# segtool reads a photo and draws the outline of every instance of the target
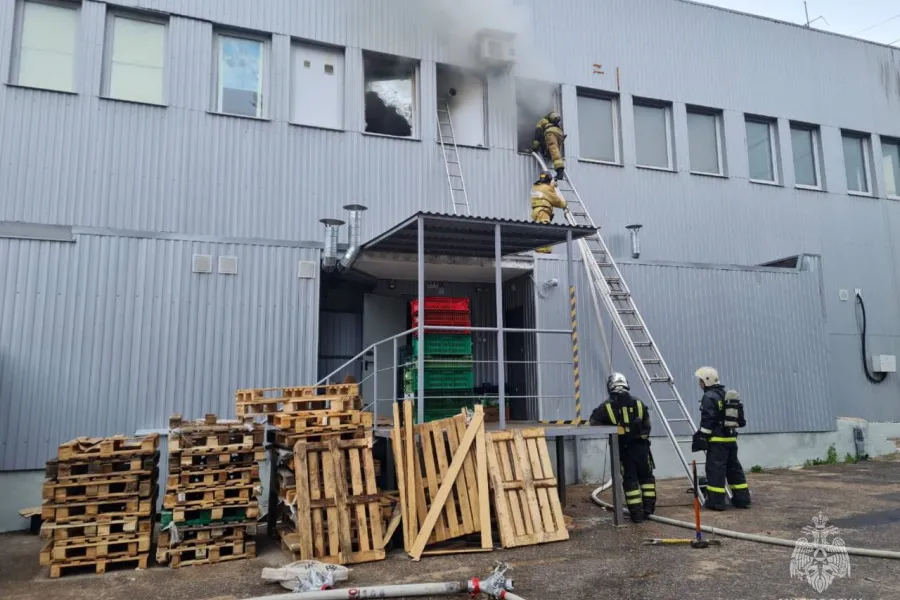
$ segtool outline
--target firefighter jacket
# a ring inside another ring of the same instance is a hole
[[[737,429],[724,426],[725,416],[725,401],[726,391],[720,383],[706,388],[700,405],[701,417],[699,434],[708,437],[708,441],[712,443],[725,443],[737,441]]]
[[[651,430],[649,411],[642,401],[626,392],[622,394],[613,394],[591,414],[590,421],[591,425],[618,426],[620,446],[636,443],[649,443],[649,437]]]
[[[546,135],[549,133],[558,135],[561,142],[565,136],[562,128],[552,122],[547,118],[549,115],[541,118],[538,122],[535,129],[535,141],[542,145],[544,144]]]
[[[531,205],[533,210],[541,208],[546,209],[552,214],[554,208],[566,209],[567,205],[566,202],[559,194],[556,187],[551,183],[546,183],[538,182],[533,185],[531,193]]]

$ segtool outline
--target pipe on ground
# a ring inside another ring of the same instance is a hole
[[[371,598],[389,598],[416,597],[468,593],[469,585],[467,581],[445,582],[418,584],[375,586],[359,588],[352,588],[280,594],[251,598],[247,600],[357,600]],[[509,600],[522,600],[508,593],[505,597]]]
[[[701,531],[725,537],[793,548],[796,547],[796,540],[791,540],[756,534],[751,534],[704,525],[701,525]],[[846,547],[847,553],[851,555],[876,558],[900,559],[900,552],[874,549]],[[661,523],[691,530],[695,530],[695,523],[663,517],[655,515],[648,515],[648,519]],[[600,486],[592,492],[591,497],[595,503],[608,510],[614,510],[612,505],[599,499],[599,494],[613,484],[609,481]]]

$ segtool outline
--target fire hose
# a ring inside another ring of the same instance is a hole
[[[797,541],[757,534],[752,534],[731,530],[713,527],[708,525],[701,525],[702,531],[724,537],[773,545],[795,548]],[[900,559],[900,552],[894,551],[862,548],[846,547],[841,549],[852,555],[876,558],[895,559]],[[648,519],[664,524],[694,530],[696,524],[651,514],[647,515]],[[592,492],[591,497],[594,503],[608,510],[615,510],[612,505],[599,499],[599,494],[612,486],[612,481],[607,481]]]

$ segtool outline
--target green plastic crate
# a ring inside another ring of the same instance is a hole
[[[426,357],[435,356],[471,356],[473,353],[473,344],[471,334],[465,334],[459,335],[453,334],[425,334],[424,352]],[[413,339],[413,357],[418,355],[419,339]]]
[[[466,370],[458,369],[439,369],[425,368],[425,390],[445,390],[470,389],[474,387],[474,371],[470,368]],[[404,393],[415,393],[418,388],[418,374],[416,369],[408,369],[404,374]]]

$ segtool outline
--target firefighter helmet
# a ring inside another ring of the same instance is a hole
[[[538,180],[541,183],[551,183],[554,177],[552,172],[548,170],[545,170],[540,172]]]
[[[695,376],[703,383],[703,387],[707,387],[719,384],[720,380],[717,370],[711,367],[701,367],[695,372]]]
[[[561,120],[561,116],[558,112],[554,111],[551,112],[547,114],[547,120],[554,124],[558,124]]]
[[[626,378],[622,373],[614,372],[607,378],[607,389],[610,394],[617,393],[621,393],[625,391],[629,391],[630,387]]]

